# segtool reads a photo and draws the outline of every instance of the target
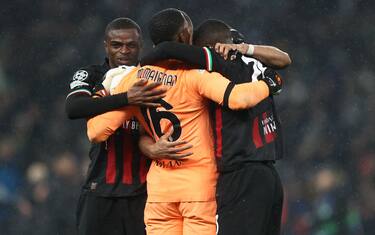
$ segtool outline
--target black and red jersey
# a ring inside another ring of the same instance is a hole
[[[112,197],[134,196],[139,194],[146,193],[146,176],[150,162],[140,151],[138,147],[139,133],[139,124],[134,118],[125,121],[121,127],[105,142],[97,144],[92,144],[89,154],[91,160],[83,188],[99,196]],[[94,92],[94,88],[102,83],[104,75],[110,68],[107,60],[101,65],[93,65],[82,68],[75,72],[70,83],[70,91],[67,96],[70,103],[74,102],[74,99],[79,99],[83,96],[92,96]]]
[[[134,119],[128,120],[105,142],[98,144],[93,144],[90,150],[90,154],[91,163],[90,163],[86,180],[84,187],[94,193],[101,196],[109,196],[113,197],[122,196],[131,196],[140,194],[146,192],[146,177],[150,162],[140,151],[138,147],[139,133],[139,123]]]
[[[218,166],[219,171],[229,171],[239,168],[248,162],[255,161],[270,161],[281,159],[283,154],[283,148],[281,124],[276,112],[274,101],[272,95],[254,107],[246,110],[235,111],[213,104],[211,112],[213,120],[213,125],[215,140],[215,154],[217,158]],[[236,84],[259,80],[263,76],[266,68],[261,62],[256,59],[242,56],[232,61],[225,61],[220,58],[218,54],[212,54],[213,70],[219,72]]]
[[[104,63],[101,65],[92,65],[81,68],[76,71],[71,79],[69,84],[70,88],[68,93],[67,98],[76,94],[86,94],[90,96],[93,95],[93,91],[96,85],[101,84],[102,81],[105,74],[110,68],[108,60],[106,59]]]

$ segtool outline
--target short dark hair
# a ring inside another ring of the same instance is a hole
[[[150,37],[152,41],[155,45],[165,41],[174,41],[177,35],[180,31],[184,24],[186,20],[183,12],[177,9],[173,8],[169,8],[158,12],[152,16],[148,26]]]
[[[223,43],[227,43],[231,41],[231,27],[227,24],[222,21],[214,19],[209,19],[200,24],[196,30],[194,31],[193,38],[193,43],[194,45],[203,46],[214,46],[217,42]]]
[[[140,27],[139,26],[136,22],[129,18],[120,17],[122,18],[117,18],[112,21],[106,26],[105,33],[105,37],[107,37],[108,33],[113,30],[128,29],[136,29],[139,35],[142,36],[142,32]]]

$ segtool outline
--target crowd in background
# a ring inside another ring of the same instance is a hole
[[[289,53],[293,61],[292,65],[281,73],[285,81],[283,92],[276,99],[279,115],[282,120],[286,151],[285,158],[276,164],[285,188],[285,209],[283,219],[283,232],[287,235],[375,235],[375,95],[371,93],[375,87],[375,13],[375,2],[360,0],[269,1],[247,0],[221,1],[138,1],[134,0],[120,1],[108,0],[100,1],[15,0],[2,5],[0,17],[0,225],[0,235],[26,234],[30,235],[75,234],[75,212],[81,185],[87,168],[89,143],[86,136],[85,121],[70,121],[65,115],[64,104],[69,82],[75,70],[89,64],[100,64],[104,61],[103,36],[105,25],[116,17],[130,17],[141,25],[144,35],[144,51],[152,47],[147,33],[147,22],[156,11],[169,7],[180,8],[190,15],[195,26],[207,18],[222,19],[243,33],[249,43],[274,45]]]

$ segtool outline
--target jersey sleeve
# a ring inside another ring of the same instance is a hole
[[[115,95],[98,98],[93,98],[90,96],[71,96],[66,99],[65,106],[65,110],[68,118],[73,119],[86,118],[97,115],[120,108],[128,104],[127,99],[127,93],[123,93]]]
[[[108,112],[91,118],[87,121],[87,134],[90,141],[95,143],[102,142],[106,140],[123,124],[125,120],[130,119],[133,115],[134,111],[134,107],[130,106],[125,108],[113,111]]]
[[[268,67],[258,60],[251,57],[242,56],[241,59],[246,65],[251,67],[252,69],[251,79],[252,81],[256,81],[260,80],[260,78],[264,77],[264,73],[267,68]]]
[[[163,60],[172,59],[180,60],[188,64],[200,69],[205,69],[210,72],[212,71],[221,72],[222,65],[225,61],[221,56],[213,51],[207,47],[200,47],[174,42],[164,42],[159,44],[141,59],[141,65],[152,65],[157,63]]]
[[[227,63],[228,61],[226,60],[220,55],[214,51],[214,50],[207,47],[203,47],[204,52],[205,56],[205,61],[206,66],[204,69],[211,72],[217,72],[221,74],[226,74]]]
[[[230,83],[231,82],[220,74],[215,72],[210,73],[205,70],[192,70],[191,79],[188,83],[192,84],[193,88],[198,92],[198,94],[215,102],[219,104],[223,105],[224,97],[227,88]]]
[[[93,66],[91,66],[85,70],[81,69],[76,72],[71,83],[75,86],[68,96],[65,103],[65,110],[67,115],[70,119],[87,118],[124,107],[128,104],[127,93],[122,93],[97,99],[92,97],[92,95],[100,93],[97,89],[104,88],[108,94],[112,85],[113,85],[112,78],[119,74],[121,74],[127,68],[121,67],[107,71],[107,79],[105,81],[108,88],[104,87],[101,82],[104,71],[97,69]]]
[[[227,89],[224,99],[223,105],[233,110],[246,109],[253,107],[269,96],[269,89],[267,85],[264,81],[258,81],[254,82],[250,82],[234,85],[231,91],[229,91],[230,87]]]
[[[121,79],[131,72],[137,68],[134,66],[126,66],[124,65],[110,70],[105,74],[104,81],[101,83],[108,94],[113,94],[115,87],[120,83]]]
[[[70,81],[69,86],[69,91],[67,97],[67,98],[73,95],[78,94],[83,94],[89,96],[91,96],[93,92],[95,86],[99,83],[102,78],[102,74],[98,73],[92,66],[84,68],[83,68],[76,71]]]
[[[229,108],[235,110],[242,109],[246,109],[254,106],[260,102],[264,99],[269,96],[269,91],[268,87],[265,82],[261,81],[244,83],[236,85],[218,73],[209,73],[205,71],[201,70],[196,73],[193,85],[194,85],[200,95],[212,100],[221,105]]]

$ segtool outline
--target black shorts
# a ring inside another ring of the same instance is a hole
[[[283,190],[279,176],[271,162],[252,162],[238,170],[231,172],[223,173],[219,175],[217,187],[217,201],[218,207],[217,212],[218,234],[221,235],[280,235],[280,230],[283,200]]]
[[[144,222],[144,210],[147,197],[146,193],[137,196],[127,197],[102,197],[96,196],[89,192],[83,192],[80,197],[77,210],[77,217],[78,235],[144,235],[146,234]]]

